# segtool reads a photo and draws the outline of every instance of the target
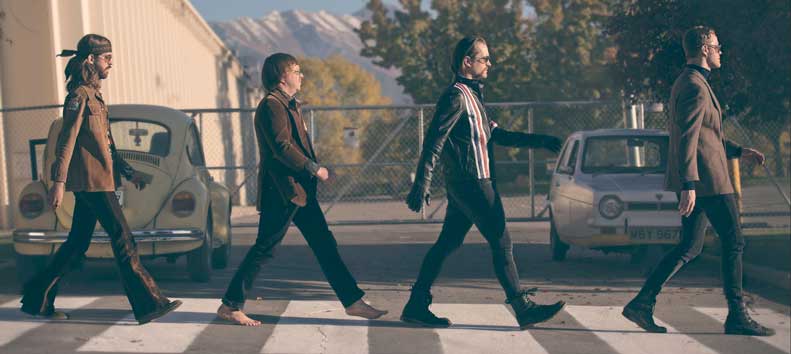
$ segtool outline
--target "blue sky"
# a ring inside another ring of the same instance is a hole
[[[193,5],[207,21],[220,21],[232,19],[244,16],[255,18],[261,17],[275,10],[282,11],[294,9],[298,9],[310,12],[316,12],[320,10],[324,10],[336,14],[350,14],[363,8],[368,1],[362,0],[290,0],[286,1],[264,0],[190,0]],[[397,0],[385,0],[385,3],[397,3]]]

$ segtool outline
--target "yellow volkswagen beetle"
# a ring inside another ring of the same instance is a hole
[[[193,119],[180,111],[165,107],[148,105],[110,105],[109,110],[110,124],[119,154],[136,170],[146,175],[151,182],[142,190],[138,190],[126,180],[116,193],[136,242],[139,254],[143,258],[166,257],[172,264],[180,255],[186,255],[188,272],[192,280],[204,282],[210,279],[211,268],[219,269],[227,266],[230,254],[232,237],[230,221],[231,203],[229,189],[213,181],[207,170],[199,132]],[[62,125],[62,119],[56,119],[51,125],[46,139],[30,140],[32,180],[22,191],[14,218],[15,228],[13,232],[14,249],[17,255],[17,270],[21,281],[45,265],[47,257],[53,254],[66,239],[71,224],[74,201],[73,194],[67,192],[61,207],[53,211],[47,203],[46,195],[50,185],[50,166],[54,158],[55,142]],[[99,225],[85,256],[90,259],[114,258],[109,238]],[[45,144],[42,169],[38,168],[36,146]]]

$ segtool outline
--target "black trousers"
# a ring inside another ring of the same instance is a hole
[[[255,244],[250,248],[233,277],[222,300],[223,304],[233,308],[242,309],[246,298],[246,291],[250,290],[257,275],[260,271],[261,266],[273,258],[274,249],[283,239],[292,221],[300,231],[314,254],[327,280],[344,307],[348,307],[363,297],[365,293],[358,286],[356,281],[340,257],[335,239],[327,224],[326,220],[317,200],[315,193],[309,192],[306,206],[299,207],[291,203],[287,205],[265,206],[260,214],[258,233]]]
[[[483,180],[461,181],[447,180],[447,197],[448,201],[446,214],[442,229],[437,241],[431,248],[424,259],[417,279],[412,290],[428,292],[438,275],[446,258],[463,244],[464,238],[474,223],[490,246],[495,273],[508,299],[519,295],[520,289],[518,274],[513,258],[513,248],[511,239],[506,227],[505,216],[500,196],[490,179]]]
[[[34,276],[24,287],[22,300],[24,309],[43,314],[52,311],[59,281],[65,273],[81,261],[90,244],[97,220],[110,237],[113,252],[120,271],[120,275],[126,294],[136,318],[155,312],[165,307],[170,302],[160,291],[154,280],[140,262],[132,234],[128,226],[114,192],[75,192],[75,206],[72,221],[72,227],[66,240],[55,253],[52,260],[44,270]]]
[[[741,232],[741,228],[736,201],[733,194],[696,198],[696,204],[691,214],[687,217],[682,217],[681,242],[666,254],[647,279],[639,295],[652,301],[667,281],[685,265],[701,253],[704,243],[707,218],[718,235],[721,242],[722,254],[721,263],[724,294],[730,304],[740,304],[742,300],[742,256],[745,243]]]

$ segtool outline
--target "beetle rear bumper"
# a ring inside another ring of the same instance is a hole
[[[155,230],[132,231],[139,256],[155,256],[177,254],[188,252],[201,246],[205,240],[204,231],[195,229],[159,229]],[[53,254],[68,238],[68,232],[59,232],[35,230],[14,230],[13,235],[14,246],[16,253],[24,255],[35,255],[44,256]],[[90,258],[114,258],[109,236],[104,232],[95,232],[88,250],[85,255]]]

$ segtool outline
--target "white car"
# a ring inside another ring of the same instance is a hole
[[[605,251],[631,252],[635,263],[644,252],[646,245],[671,245],[679,242],[681,219],[677,209],[677,198],[676,193],[664,190],[664,176],[667,158],[669,136],[666,132],[657,130],[621,129],[604,129],[576,132],[568,137],[559,156],[552,178],[548,197],[550,216],[550,243],[553,260],[560,261],[564,260],[570,245]]]
[[[211,268],[224,268],[228,264],[232,240],[230,220],[231,212],[231,198],[229,190],[225,186],[213,181],[206,167],[199,132],[192,118],[180,111],[165,107],[145,105],[109,105],[109,118],[118,153],[137,171],[149,176],[150,184],[142,190],[137,190],[126,179],[116,193],[137,245],[139,256],[147,258],[164,257],[173,262],[179,256],[186,255],[189,274],[192,280],[204,282],[209,280]],[[55,156],[54,147],[62,125],[62,119],[57,119],[51,124],[47,138],[30,140],[32,180],[21,192],[18,212],[14,213],[15,229],[13,233],[14,246],[17,256],[17,269],[21,281],[36,272],[66,239],[71,225],[74,200],[73,193],[66,193],[61,207],[54,211],[47,203],[47,191],[50,186],[50,167]],[[86,255],[89,258],[114,258],[108,237],[98,226]],[[44,145],[43,168],[39,171],[35,145]]]

